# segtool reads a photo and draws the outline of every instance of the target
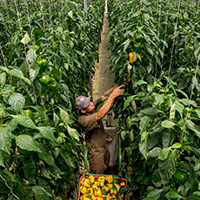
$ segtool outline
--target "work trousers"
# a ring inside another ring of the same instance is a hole
[[[110,158],[110,154],[108,149],[106,148],[92,148],[90,145],[88,148],[88,159],[90,167],[90,173],[99,174],[104,174],[104,173],[107,168],[109,164]]]

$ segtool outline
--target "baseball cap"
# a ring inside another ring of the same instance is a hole
[[[92,97],[80,96],[79,96],[76,101],[76,108],[80,110],[81,110],[88,107],[90,103],[90,98]]]

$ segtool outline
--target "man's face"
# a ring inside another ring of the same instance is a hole
[[[93,102],[90,102],[89,106],[81,111],[86,114],[94,113],[95,111],[95,106]]]

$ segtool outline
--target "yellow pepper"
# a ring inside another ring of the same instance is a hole
[[[112,183],[113,182],[113,178],[112,175],[110,175],[106,177],[106,181],[109,183]]]
[[[121,187],[126,185],[126,183],[125,182],[121,182],[120,185]]]
[[[91,184],[89,179],[86,178],[83,183],[84,186],[89,188],[89,186],[90,188],[92,184]]]
[[[86,194],[87,192],[87,188],[84,186],[82,186],[80,187],[80,191],[82,194]]]
[[[88,188],[87,193],[89,194],[93,194],[94,193],[93,188]]]
[[[117,192],[117,189],[114,187],[110,189],[110,194],[115,194],[116,196]]]
[[[84,195],[83,196],[83,200],[91,200],[92,198],[92,196],[87,194],[86,194]]]
[[[97,197],[96,200],[103,200],[105,199],[101,197]]]
[[[94,195],[97,197],[102,197],[102,192],[100,188],[95,188],[94,191]]]
[[[94,184],[95,179],[94,176],[90,175],[88,178],[92,184],[93,182]]]
[[[107,185],[110,189],[113,188],[113,184],[106,184],[106,187]]]
[[[98,181],[105,181],[105,177],[101,176],[102,177],[99,177]]]
[[[130,52],[129,55],[129,62],[132,64],[134,62],[133,53],[134,52]]]
[[[120,185],[116,183],[114,183],[114,186],[117,190],[118,193],[120,189]]]
[[[96,200],[97,199],[94,194],[91,195],[92,199],[92,200]]]
[[[104,194],[108,194],[110,190],[109,186],[103,186],[102,189],[102,193]]]
[[[98,184],[99,187],[103,187],[104,185],[104,181],[99,181]]]

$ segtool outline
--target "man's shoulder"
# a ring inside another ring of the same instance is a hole
[[[79,116],[78,121],[80,122],[78,123],[83,122],[87,122],[87,121],[92,119],[96,117],[96,113],[94,113],[90,115],[83,115]]]

